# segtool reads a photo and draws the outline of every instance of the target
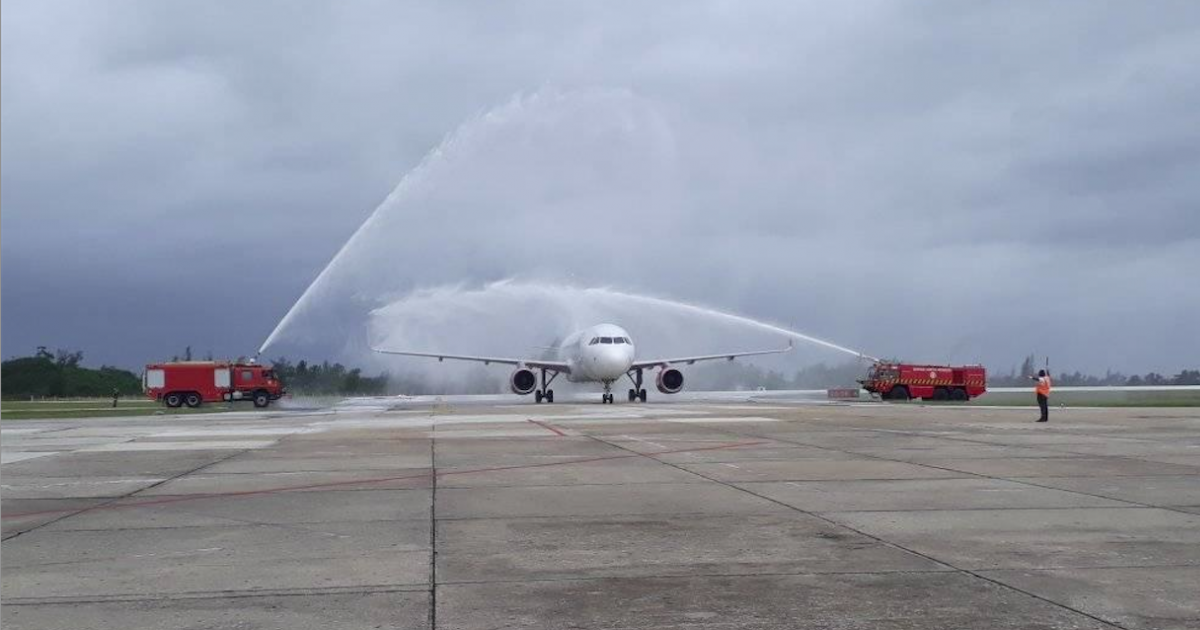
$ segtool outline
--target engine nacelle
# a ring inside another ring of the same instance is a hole
[[[675,394],[682,390],[684,382],[684,376],[680,370],[673,368],[667,368],[659,371],[656,380],[656,384],[658,391],[664,394]]]
[[[512,374],[510,378],[510,386],[513,393],[520,395],[527,395],[534,391],[537,380],[533,371],[526,368],[518,368]]]

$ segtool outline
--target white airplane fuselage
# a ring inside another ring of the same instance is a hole
[[[598,382],[609,383],[617,380],[629,372],[636,357],[636,348],[627,331],[618,326],[610,324],[599,324],[572,334],[565,339],[558,348],[559,360],[564,361],[570,368],[570,372],[564,376],[571,382]]]
[[[737,357],[788,352],[791,347],[774,350],[761,350],[669,358],[637,359],[635,346],[627,330],[612,324],[599,324],[571,334],[556,347],[557,356],[553,359],[485,356],[396,349],[374,349],[379,353],[430,358],[516,366],[509,379],[513,393],[521,395],[533,394],[537,403],[554,401],[550,383],[560,375],[575,383],[599,382],[604,386],[603,402],[613,404],[612,385],[623,377],[628,377],[632,386],[628,391],[628,400],[646,402],[647,394],[644,384],[644,370],[656,370],[655,385],[662,394],[675,394],[683,389],[684,379],[683,373],[672,365],[691,365],[699,361],[732,360]]]

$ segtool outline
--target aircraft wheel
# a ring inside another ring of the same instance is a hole
[[[629,389],[627,394],[629,402],[634,402],[637,398],[637,392],[633,389]]]
[[[544,396],[542,391],[541,390],[537,390],[536,392],[535,390],[535,403],[539,403],[539,404],[543,402],[543,398]]]
[[[646,402],[647,398],[647,390],[643,389],[640,389],[637,394],[638,399],[642,402]]]
[[[554,394],[553,390],[548,389],[545,391],[544,400],[548,403],[554,403]]]

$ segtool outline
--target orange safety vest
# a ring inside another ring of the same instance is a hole
[[[1037,394],[1049,396],[1051,389],[1051,381],[1049,375],[1044,377],[1039,377],[1035,390]]]

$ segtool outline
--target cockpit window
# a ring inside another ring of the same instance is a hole
[[[603,344],[612,344],[613,342],[613,338],[609,337],[601,337],[600,339],[600,343]]]
[[[628,338],[622,338],[624,341],[624,343],[632,345],[632,341]]]
[[[626,342],[625,338],[621,337],[614,337],[614,343],[617,344],[625,344]]]
[[[595,345],[599,343],[600,342],[600,338],[599,337],[595,337],[590,341],[588,345]]]

